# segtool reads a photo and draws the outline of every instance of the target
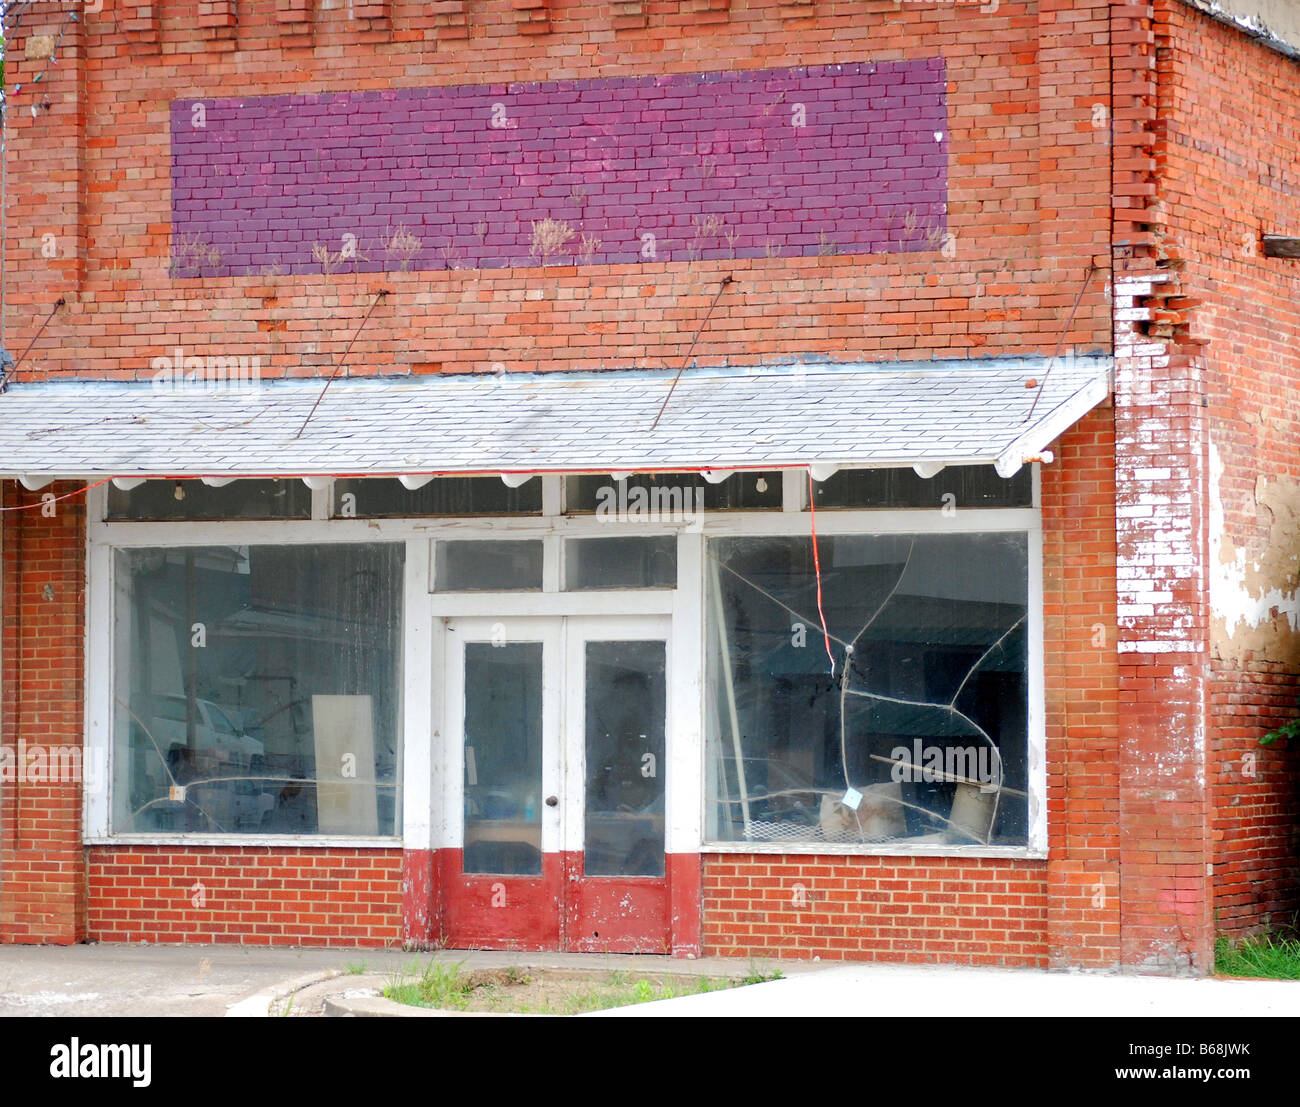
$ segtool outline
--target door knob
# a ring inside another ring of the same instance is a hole
[[[557,796],[548,796],[545,801],[546,805],[550,807],[556,807],[559,801]]]

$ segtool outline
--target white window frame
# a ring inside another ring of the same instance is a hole
[[[103,767],[102,786],[85,793],[83,836],[86,845],[262,846],[432,849],[449,845],[449,815],[440,809],[445,780],[432,735],[440,728],[445,619],[508,613],[516,617],[620,613],[671,616],[672,698],[667,759],[672,786],[666,813],[666,849],[669,853],[1036,858],[1047,857],[1045,704],[1040,473],[1034,465],[1032,508],[965,508],[945,517],[938,509],[821,509],[816,512],[817,535],[1022,532],[1028,542],[1028,832],[1026,846],[736,842],[705,840],[705,539],[731,536],[802,537],[810,533],[810,513],[805,509],[806,469],[783,471],[783,510],[705,512],[692,523],[617,523],[618,534],[678,535],[678,583],[676,589],[563,592],[564,538],[610,536],[612,523],[598,515],[563,515],[563,476],[543,476],[542,515],[331,519],[332,485],[314,490],[311,520],[106,521],[107,488],[88,492],[85,753]],[[116,549],[229,545],[306,545],[367,542],[404,542],[402,689],[402,833],[381,838],[278,834],[112,833],[108,792],[112,781],[112,616],[114,556]],[[542,591],[433,593],[433,539],[539,538],[545,543]]]

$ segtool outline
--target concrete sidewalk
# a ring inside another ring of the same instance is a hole
[[[435,958],[474,969],[510,966],[723,976],[748,974],[752,964],[735,958],[674,959],[665,957],[444,951],[437,954],[391,951],[95,944],[66,947],[0,946],[0,1016],[215,1016],[265,1013],[270,999],[340,972],[392,973]],[[732,1017],[856,1015],[909,1016],[1162,1016],[1300,1016],[1300,982],[1194,979],[977,969],[757,961],[754,969],[780,968],[785,979],[734,990],[713,992],[597,1013],[585,1017]]]
[[[751,969],[749,961],[733,958],[680,959],[643,955],[518,953],[452,950],[435,953],[395,950],[243,947],[235,945],[156,945],[88,944],[69,946],[0,946],[0,1016],[223,1016],[227,1014],[265,1014],[269,999],[331,975],[359,972],[391,974],[435,959],[475,970],[510,966],[712,975],[743,975]],[[788,974],[816,970],[820,965],[764,962]]]
[[[842,965],[766,983],[599,1012],[580,1017],[721,1017],[863,1015],[898,1017],[1187,1017],[1300,1016],[1300,981],[1226,980],[916,966]]]

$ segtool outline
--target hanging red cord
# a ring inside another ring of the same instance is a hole
[[[825,650],[830,661],[832,678],[835,673],[835,659],[832,652],[829,633],[823,607],[822,596],[822,585],[818,544],[815,521],[815,491],[812,473],[810,468],[808,472],[809,494],[809,509],[811,525],[811,533],[816,582],[817,605],[824,637]]]

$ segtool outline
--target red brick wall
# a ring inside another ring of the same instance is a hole
[[[1056,463],[1043,467],[1042,504],[1044,539],[1044,624],[1049,860],[1047,871],[1047,926],[1049,963],[1054,967],[1115,968],[1120,961],[1118,691],[1115,567],[1116,563],[1115,412],[1108,407],[1095,411],[1055,443]]]
[[[1213,823],[1215,842],[1214,898],[1216,929],[1221,933],[1233,936],[1294,926],[1300,907],[1300,750],[1294,741],[1269,748],[1258,745],[1258,736],[1296,716],[1300,683],[1293,666],[1249,660],[1243,670],[1216,668],[1211,688]]]
[[[402,943],[401,849],[130,846],[87,849],[87,938],[100,941],[227,942],[257,945],[376,946]]]
[[[1266,720],[1240,699],[1297,667],[1281,646],[1241,652],[1214,628],[1209,596],[1210,444],[1226,458],[1220,490],[1227,530],[1250,557],[1286,539],[1255,500],[1258,476],[1295,478],[1296,426],[1283,412],[1296,374],[1296,266],[1233,253],[1245,233],[1294,223],[1295,64],[1169,0],[1156,5],[1000,4],[994,13],[960,5],[810,5],[811,18],[788,18],[798,5],[756,0],[725,15],[704,4],[563,2],[526,28],[509,0],[427,5],[411,0],[330,9],[266,0],[213,4],[197,27],[191,10],[168,0],[129,18],[115,4],[66,29],[58,64],[34,85],[43,64],[11,54],[12,81],[24,83],[11,138],[12,282],[6,346],[21,351],[60,295],[67,299],[31,353],[19,380],[61,373],[148,377],[152,358],[171,352],[260,356],[263,376],[330,372],[381,286],[394,290],[355,340],[350,372],[389,373],[677,365],[722,275],[739,278],[694,348],[701,365],[809,355],[907,359],[1108,348],[1112,339],[1105,283],[1114,274],[1159,277],[1145,293],[1115,282],[1113,301],[1138,317],[1118,327],[1117,406],[1064,438],[1044,480],[1050,862],[1030,864],[1048,898],[1029,960],[1206,968],[1213,924],[1205,865],[1215,863],[1221,907],[1242,928],[1293,903],[1282,858],[1294,791],[1294,757],[1262,751],[1249,796],[1261,813],[1252,838],[1241,838],[1234,772],[1259,731],[1283,716],[1273,691]],[[417,87],[490,80],[582,79],[942,56],[948,76],[950,252],[509,269],[175,279],[170,271],[169,104],[173,99]],[[74,938],[85,930],[71,851],[77,797],[57,790],[43,807],[50,879],[35,885],[22,808],[4,809],[6,932]],[[28,641],[27,663],[80,674],[80,604],[49,622],[10,558],[12,525],[5,524],[5,653]],[[80,689],[18,681],[24,698],[5,706],[5,736],[80,738]],[[59,581],[80,588],[79,538],[63,536]],[[1113,421],[1116,483],[1108,505],[1105,466]],[[57,31],[62,16],[37,11],[26,30]],[[1206,707],[1236,698],[1237,709],[1204,722]],[[1004,876],[987,875],[976,895],[994,895]],[[1252,324],[1260,309],[1273,313],[1272,332]]]
[[[794,956],[804,949],[823,958],[1006,965],[1116,967],[1120,958],[1117,696],[1118,679],[1115,624],[1115,519],[1113,411],[1106,407],[1091,414],[1054,444],[1058,461],[1042,469],[1044,604],[1049,860],[1009,860],[975,858],[710,855],[704,861],[704,952],[716,954]]]
[[[1046,966],[1047,960],[1046,918],[1047,914],[1046,862],[1039,861],[986,861],[931,857],[853,857],[727,854],[706,856],[704,878],[705,916],[703,936],[705,955],[810,957],[891,962],[937,962],[994,965]]]
[[[714,12],[662,1],[647,4],[645,26],[623,29],[620,4],[585,0],[552,5],[548,34],[520,34],[512,0],[472,0],[467,24],[415,0],[394,0],[378,30],[348,18],[348,5],[318,10],[290,49],[273,0],[236,3],[239,67],[185,5],[163,0],[146,20],[122,19],[114,4],[70,27],[55,67],[38,87],[29,82],[42,65],[11,54],[12,80],[25,83],[12,137],[11,202],[21,225],[10,247],[11,269],[25,276],[11,291],[11,348],[21,349],[60,294],[68,298],[22,368],[28,379],[55,372],[147,378],[151,361],[180,345],[190,355],[259,356],[264,377],[330,372],[381,286],[393,290],[356,339],[348,364],[354,373],[514,370],[677,365],[722,275],[738,277],[694,349],[701,365],[821,353],[833,358],[926,358],[1051,351],[1090,262],[1107,268],[1109,150],[1091,120],[1093,104],[1108,102],[1106,5],[1000,3],[992,13],[952,4],[910,4],[880,12],[861,5],[809,5],[807,18],[785,18],[792,6],[773,0],[752,0],[718,21]],[[171,100],[423,87],[481,81],[573,80],[942,57],[947,73],[950,251],[792,258],[748,258],[516,269],[449,269],[371,274],[172,278],[169,107]],[[1071,345],[1104,350],[1110,338],[1102,275],[1091,280],[1065,340]],[[31,118],[27,92],[45,89],[52,107]],[[59,18],[41,11],[30,17],[32,31],[54,30]],[[58,257],[42,256],[44,233],[54,234]]]
[[[1300,614],[1296,591],[1300,544],[1300,416],[1293,401],[1300,381],[1300,262],[1262,257],[1262,233],[1300,234],[1300,64],[1178,2],[1159,3],[1161,111],[1169,120],[1159,135],[1165,251],[1182,264],[1173,272],[1177,330],[1198,353],[1197,403],[1204,397],[1207,447],[1206,499],[1211,518],[1207,546],[1210,600],[1206,692],[1209,708],[1205,773],[1210,785],[1215,925],[1220,932],[1234,934],[1293,924],[1300,905],[1297,755],[1295,749],[1259,747],[1257,738],[1295,714],[1300,638],[1293,626]]]
[[[71,943],[85,936],[85,895],[81,859],[81,783],[59,769],[60,780],[49,779],[50,751],[80,749],[82,743],[84,600],[84,502],[77,496],[52,503],[53,516],[42,514],[43,497],[62,497],[76,491],[77,485],[57,483],[32,493],[11,482],[0,482],[0,507],[11,509],[0,513],[0,594],[3,598],[0,645],[0,727],[13,779],[0,781],[0,938],[15,942]]]

